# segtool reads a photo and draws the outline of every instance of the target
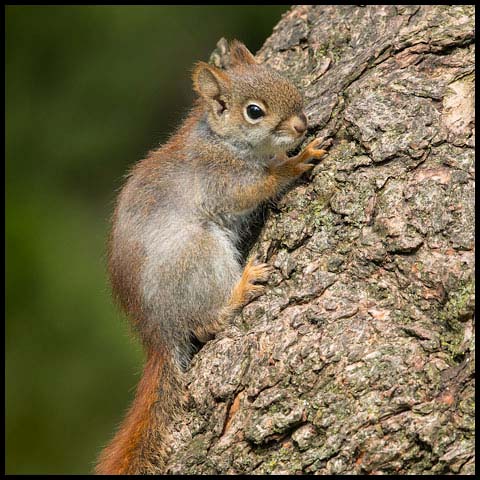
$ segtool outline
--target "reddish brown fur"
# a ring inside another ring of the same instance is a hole
[[[141,446],[143,432],[149,428],[154,428],[155,416],[153,407],[157,399],[157,387],[159,383],[163,360],[160,355],[152,353],[149,357],[145,365],[142,377],[138,385],[136,396],[120,428],[111,442],[102,452],[96,470],[96,474],[126,474],[135,473],[133,460]]]
[[[144,253],[140,243],[133,245],[120,244],[113,248],[113,229],[118,220],[118,207],[122,193],[120,193],[112,219],[112,231],[108,242],[109,260],[109,274],[114,296],[128,315],[147,348],[147,359],[141,379],[138,385],[135,398],[117,433],[100,455],[95,470],[96,474],[125,474],[154,473],[161,466],[168,449],[165,442],[169,427],[163,423],[170,419],[180,404],[181,386],[173,371],[169,356],[159,344],[158,339],[150,338],[150,333],[146,328],[139,299],[140,269],[143,259]],[[145,159],[135,165],[129,175],[134,175],[141,169],[146,177],[156,175],[156,169],[163,159],[168,158],[176,142],[182,142],[185,135],[197,121],[202,110],[197,107],[175,134],[161,149],[153,152]],[[153,449],[157,450],[147,456],[158,460],[158,465],[150,465],[144,453]],[[144,204],[139,215],[146,215],[148,209],[156,207],[153,200],[150,204]]]
[[[228,309],[235,310],[243,306],[249,300],[251,295],[257,292],[260,292],[265,288],[261,285],[257,285],[252,282],[259,280],[266,280],[271,269],[268,265],[264,264],[255,265],[253,259],[251,259],[244,268],[241,278],[234,288],[228,305]]]
[[[292,158],[280,155],[266,170],[264,177],[252,176],[249,184],[236,181],[236,174],[243,175],[244,157],[236,157],[221,143],[198,137],[192,146],[188,136],[207,113],[211,120],[219,103],[214,99],[221,89],[233,82],[250,65],[255,64],[254,57],[243,44],[234,41],[231,46],[231,63],[235,68],[228,74],[205,63],[198,64],[193,76],[195,90],[201,95],[197,104],[183,124],[165,145],[153,152],[133,168],[130,175],[134,187],[120,193],[113,219],[112,234],[109,244],[109,272],[114,293],[133,323],[147,351],[147,359],[134,401],[114,438],[101,454],[96,469],[97,474],[157,474],[164,470],[169,448],[169,430],[176,413],[182,409],[183,387],[179,363],[174,358],[178,345],[168,339],[169,329],[159,330],[148,316],[149,305],[142,305],[141,284],[141,269],[145,262],[148,247],[141,243],[135,222],[122,229],[122,216],[126,211],[130,217],[149,220],[151,213],[158,207],[154,191],[175,162],[184,160],[188,149],[193,148],[195,159],[208,171],[217,174],[215,188],[208,184],[207,199],[210,195],[217,200],[218,191],[229,192],[214,204],[217,213],[238,213],[252,209],[265,200],[273,197],[295,178],[312,166],[304,162],[309,158],[320,158],[326,152],[317,149],[317,141],[313,142],[300,154]],[[251,294],[259,291],[262,287],[254,284],[255,280],[264,280],[268,272],[266,265],[255,265],[250,260],[240,279],[231,292],[231,298],[217,319],[213,320],[208,315],[201,325],[183,325],[184,329],[191,329],[199,339],[205,341],[220,328],[223,320],[248,300]],[[273,93],[264,85],[259,87],[274,96],[273,101],[290,115],[292,92],[298,94],[293,86],[284,80],[278,93]],[[255,85],[263,80],[281,82],[265,72],[255,78]],[[188,270],[188,260],[178,256],[176,260],[178,268]],[[247,81],[243,95],[255,96]],[[178,319],[173,313],[171,329],[178,329]],[[233,285],[227,285],[228,290],[221,291],[222,299],[227,298]],[[242,121],[237,107],[238,118],[233,123]],[[120,202],[128,205],[121,210]]]

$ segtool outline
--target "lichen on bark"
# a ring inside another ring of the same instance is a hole
[[[273,207],[252,251],[275,268],[264,294],[247,305],[233,323],[199,351],[187,373],[188,407],[176,426],[168,472],[187,474],[249,473],[370,474],[474,474],[474,6],[380,6],[297,6],[286,13],[256,57],[292,80],[304,92],[310,135],[330,142],[329,154]],[[220,64],[227,54],[220,45],[212,60]]]

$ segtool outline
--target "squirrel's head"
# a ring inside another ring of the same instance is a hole
[[[249,50],[240,42],[234,40],[230,45],[230,66],[225,71],[201,61],[196,65],[193,75],[194,90],[198,93],[202,101],[210,128],[217,134],[234,144],[267,155],[289,150],[296,146],[304,136],[307,126],[307,120],[303,110],[303,98],[295,86],[276,72],[257,63]]]

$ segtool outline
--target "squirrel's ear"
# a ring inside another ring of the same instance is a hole
[[[222,70],[204,62],[198,62],[194,69],[192,77],[194,90],[201,96],[206,99],[217,99],[228,89],[230,82],[229,76]]]
[[[233,66],[244,64],[253,65],[257,64],[257,63],[253,55],[243,43],[237,40],[233,40],[230,44],[230,65]]]

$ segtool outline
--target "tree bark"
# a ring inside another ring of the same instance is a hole
[[[168,472],[187,474],[249,473],[328,474],[474,474],[474,6],[390,6],[297,6],[286,13],[256,57],[292,80],[303,91],[310,128],[306,142],[316,137],[331,143],[328,156],[272,207],[253,251],[275,268],[264,294],[252,301],[216,339],[206,344],[195,357],[187,374],[188,408],[176,425]],[[212,61],[221,64],[229,59],[220,42]]]

